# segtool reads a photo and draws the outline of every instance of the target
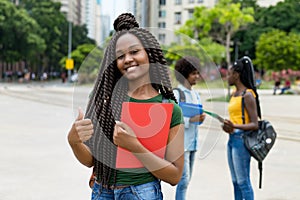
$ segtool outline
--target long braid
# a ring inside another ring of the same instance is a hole
[[[174,94],[172,90],[171,83],[166,65],[166,60],[163,55],[163,53],[156,39],[151,33],[144,29],[138,28],[138,24],[132,14],[126,13],[119,16],[114,23],[115,32],[109,44],[106,49],[99,73],[94,86],[92,94],[87,107],[86,116],[92,120],[94,127],[94,133],[91,139],[86,142],[86,143],[91,149],[94,159],[94,169],[98,182],[107,185],[112,181],[115,183],[116,179],[116,169],[115,171],[116,153],[117,148],[113,141],[113,133],[115,124],[115,120],[120,120],[121,111],[123,102],[128,100],[127,91],[128,93],[128,87],[127,80],[123,78],[116,64],[116,43],[119,37],[127,33],[133,34],[140,40],[148,55],[150,66],[150,76],[153,87],[158,91],[166,98],[172,99],[176,101]]]

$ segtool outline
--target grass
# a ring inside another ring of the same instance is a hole
[[[211,102],[229,102],[229,97],[228,96],[224,97],[226,96],[219,96],[221,97],[211,98],[206,100],[206,101]]]

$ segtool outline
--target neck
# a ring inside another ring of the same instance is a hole
[[[248,88],[246,87],[242,84],[237,84],[235,85],[236,89],[236,93],[239,94],[241,94]]]
[[[129,83],[129,88],[128,95],[136,99],[148,99],[158,95],[158,92],[152,87],[151,83],[142,83],[144,84],[134,85],[130,85]]]
[[[192,85],[186,80],[185,80],[183,84],[184,87],[190,90],[191,90]]]

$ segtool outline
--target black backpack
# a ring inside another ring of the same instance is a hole
[[[177,103],[181,102],[185,102],[186,101],[184,92],[180,89],[178,88],[174,88],[172,89],[178,91],[179,95],[179,102]]]
[[[266,157],[273,146],[275,142],[277,134],[276,133],[271,123],[267,120],[259,120],[259,126],[258,130],[253,131],[249,131],[243,136],[245,146],[248,150],[253,158],[255,158],[258,162],[259,176],[260,174],[259,181],[259,187],[261,190],[262,182],[262,173],[263,167],[262,163],[265,158]],[[244,110],[244,98],[245,90],[242,95],[242,114],[243,124],[245,123]]]

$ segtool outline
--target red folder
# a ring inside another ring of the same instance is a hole
[[[168,137],[172,115],[173,107],[173,103],[145,103],[125,102],[122,104],[121,121],[129,125],[135,133],[138,139],[141,143],[146,148],[158,156],[164,159]],[[116,168],[140,168],[144,167],[142,163],[130,152],[125,149],[118,147],[117,149]]]

